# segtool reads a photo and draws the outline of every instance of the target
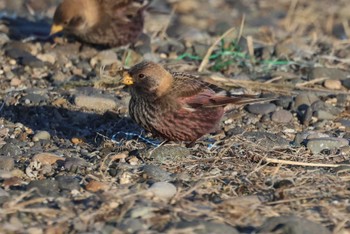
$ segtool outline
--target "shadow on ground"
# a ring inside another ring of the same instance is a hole
[[[83,138],[89,143],[94,144],[96,143],[95,139],[98,133],[108,137],[111,137],[118,132],[141,132],[140,128],[129,118],[120,117],[116,114],[111,112],[107,112],[104,114],[90,113],[86,112],[69,110],[64,108],[44,105],[42,106],[4,105],[0,113],[0,117],[2,117],[6,120],[16,123],[20,123],[30,128],[35,132],[40,131],[48,131],[53,136],[60,138],[71,140],[74,137]]]

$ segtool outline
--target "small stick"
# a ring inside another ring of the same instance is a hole
[[[328,79],[327,77],[319,77],[321,78],[317,78],[306,82],[296,84],[296,87],[303,87],[309,85],[318,83],[324,81]]]
[[[267,157],[263,159],[265,160],[263,161],[270,163],[284,164],[291,165],[301,166],[318,167],[322,167],[335,168],[341,166],[347,165],[350,166],[350,165],[346,164],[331,164],[315,163],[297,162],[296,161],[284,160],[268,158]]]

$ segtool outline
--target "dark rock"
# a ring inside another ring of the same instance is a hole
[[[0,150],[0,155],[14,157],[12,156],[17,156],[21,154],[22,152],[18,146],[18,145],[15,144],[10,142],[10,143],[5,144]]]
[[[6,49],[5,53],[7,56],[17,60],[19,63],[26,66],[26,65],[32,67],[36,67],[36,68],[45,66],[45,63],[34,56],[28,52],[24,50],[16,48],[11,48],[7,50]]]
[[[80,183],[79,179],[73,176],[56,176],[55,178],[58,183],[58,187],[62,190],[66,190],[70,191],[75,190],[79,190],[80,188]]]
[[[350,78],[349,78],[342,80],[342,84],[345,88],[350,89]]]
[[[82,168],[86,168],[89,164],[84,160],[80,158],[66,158],[64,165],[64,168],[69,171],[73,172],[77,172]]]
[[[27,190],[29,190],[33,188],[36,188],[41,196],[51,196],[55,197],[59,195],[59,184],[57,181],[48,179],[43,179],[45,180],[39,180],[31,181],[27,186]]]
[[[278,106],[280,106],[286,109],[289,109],[290,108],[293,101],[293,97],[289,96],[282,96],[277,98],[279,99],[273,102]]]

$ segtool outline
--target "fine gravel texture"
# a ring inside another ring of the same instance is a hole
[[[113,48],[103,48],[82,43],[69,36],[48,37],[57,0],[0,0],[0,91],[0,233],[246,233],[350,233],[350,145],[350,43],[350,4],[348,0],[293,1],[191,0],[154,0],[146,11],[144,32],[133,45]],[[217,132],[203,137],[189,147],[183,142],[167,142],[148,133],[130,119],[128,112],[129,92],[121,82],[120,68],[128,68],[143,60],[148,60],[162,64],[173,71],[190,73],[233,94],[253,94],[273,101],[231,109],[225,115]]]

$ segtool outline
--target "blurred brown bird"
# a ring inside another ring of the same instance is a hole
[[[63,31],[76,37],[80,40],[91,44],[107,46],[111,47],[123,45],[134,42],[142,32],[143,26],[143,12],[147,5],[147,1],[133,0],[64,0],[57,8],[55,12],[51,29],[50,35]]]
[[[220,121],[225,113],[225,109],[229,104],[240,105],[264,101],[268,100],[254,97],[250,95],[234,96],[228,96],[228,92],[223,90],[216,92],[211,88],[209,84],[202,81],[197,77],[189,74],[168,71],[160,65],[156,64],[152,62],[144,61],[125,71],[123,75],[123,83],[130,86],[131,99],[129,105],[129,111],[131,118],[145,129],[168,140],[193,142],[204,135],[212,132],[218,129]]]

